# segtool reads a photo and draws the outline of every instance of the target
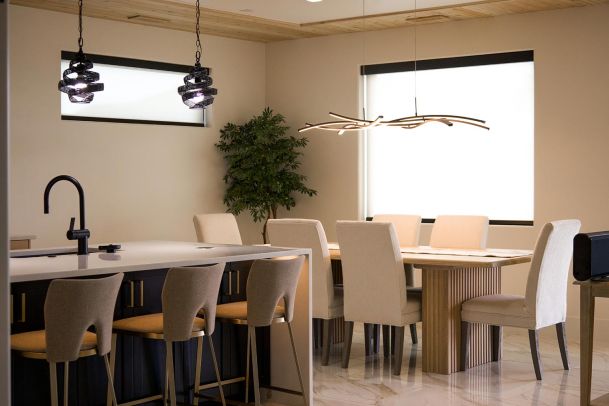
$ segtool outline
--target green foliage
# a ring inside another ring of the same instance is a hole
[[[308,139],[287,135],[288,127],[284,125],[284,117],[280,114],[275,114],[267,106],[261,115],[253,117],[250,121],[242,125],[229,123],[221,130],[220,141],[215,145],[223,154],[228,166],[224,181],[228,185],[223,201],[228,207],[228,211],[236,215],[248,209],[255,222],[265,221],[263,236],[265,236],[266,222],[269,218],[276,218],[278,208],[283,207],[289,210],[297,204],[293,195],[296,192],[310,196],[317,195],[316,191],[305,186],[306,177],[297,172],[300,166],[299,158],[303,154],[299,150],[307,145]]]

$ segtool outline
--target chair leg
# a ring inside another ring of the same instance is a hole
[[[568,370],[570,369],[568,353],[567,342],[566,331],[565,327],[566,327],[564,322],[556,324],[556,329],[558,341],[560,349],[563,366],[564,370]]]
[[[196,357],[195,372],[195,376],[193,394],[193,405],[199,405],[200,384],[202,363],[203,339],[202,335],[201,337],[197,337],[197,348]]]
[[[395,349],[393,369],[393,374],[398,376],[401,374],[401,370],[403,354],[403,348],[405,331],[405,327],[401,326],[400,327],[396,327],[395,332]]]
[[[255,327],[248,326],[248,332],[251,336],[250,341],[251,339],[251,350],[253,373],[254,389],[255,405],[260,406],[261,404],[260,396],[259,379],[258,371],[257,350],[256,336]]]
[[[58,406],[58,398],[57,375],[57,366],[55,362],[49,362],[50,377],[51,399],[51,405],[54,406]]]
[[[461,321],[461,349],[460,370],[463,371],[467,370],[468,366],[469,350],[470,324],[470,323],[465,321]]]
[[[171,406],[176,406],[176,400],[175,379],[174,375],[173,354],[173,343],[166,340],[166,369],[168,380],[168,389],[170,401]]]
[[[116,358],[117,338],[117,334],[112,334],[110,355],[109,356],[109,369],[110,367],[107,395],[107,403],[106,401],[107,406],[112,406],[113,394],[115,399],[115,392],[113,384],[114,379]]]
[[[245,403],[249,403],[249,381],[250,369],[251,347],[251,339],[249,329],[248,327],[247,341],[246,360],[246,367],[245,388]]]
[[[380,325],[378,324],[374,324],[372,329],[373,333],[372,338],[373,336],[372,343],[372,350],[373,354],[378,354],[380,351],[380,338],[381,332]]]
[[[365,352],[365,356],[368,356],[372,354],[372,348],[371,344],[372,340],[372,325],[367,323],[364,323],[364,336]]]
[[[348,368],[349,364],[350,355],[353,335],[354,322],[350,321],[344,321],[344,342],[342,358],[342,363],[341,368]]]
[[[395,326],[390,326],[390,343],[391,355],[392,357],[395,353],[395,335],[396,333]]]
[[[331,320],[323,319],[323,331],[322,354],[322,366],[327,366],[329,363],[329,359],[331,344],[331,336],[332,338],[331,331],[332,325]]]
[[[65,362],[64,365],[64,387],[63,400],[64,406],[69,406],[69,362]]]
[[[169,394],[169,380],[167,368],[165,368],[165,383],[163,397],[163,403],[165,406],[168,402]]]
[[[220,373],[218,365],[214,346],[213,341],[211,336],[208,336],[208,341],[209,345],[216,376],[218,382],[218,386],[220,394],[221,400],[223,406],[226,406],[226,402],[223,389],[221,376]]]
[[[110,389],[111,394],[110,392],[109,398],[111,399],[114,406],[118,406],[118,404],[114,387],[112,368],[111,368],[108,355],[107,354],[102,358],[104,358],[104,362],[107,374],[108,380],[108,385]]]
[[[491,326],[492,338],[492,361],[494,362],[499,361],[502,350],[502,326]]]
[[[384,358],[388,358],[391,352],[390,347],[390,326],[386,325],[382,325],[383,346],[383,354]]]
[[[297,353],[293,336],[293,330],[292,332],[291,322],[287,322],[290,338],[293,355],[296,366],[298,376],[301,390],[305,405],[308,406],[308,398],[304,387],[301,370],[297,355]]]
[[[535,373],[537,380],[542,380],[542,368],[539,349],[539,337],[538,330],[529,330],[529,336],[530,348],[534,367]]]
[[[410,328],[411,340],[412,344],[418,344],[418,340],[416,324],[412,323],[414,324],[410,324]]]

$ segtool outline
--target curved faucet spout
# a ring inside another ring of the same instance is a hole
[[[79,205],[80,227],[81,229],[85,229],[85,210],[84,191],[80,183],[73,177],[66,175],[60,175],[53,178],[47,185],[44,192],[44,213],[47,214],[49,213],[49,198],[50,192],[53,186],[58,182],[64,180],[69,182],[73,184],[76,188],[78,192],[79,196]]]

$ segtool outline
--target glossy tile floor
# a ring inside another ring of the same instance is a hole
[[[404,360],[400,378],[390,374],[390,361],[383,359],[382,353],[378,356],[364,357],[363,330],[360,325],[355,332],[349,369],[342,369],[340,365],[342,345],[337,345],[332,353],[329,366],[321,367],[321,353],[316,350],[314,357],[314,404],[338,406],[349,405],[505,405],[527,406],[532,405],[579,405],[579,344],[573,340],[569,341],[571,371],[563,371],[554,329],[550,329],[540,337],[540,343],[544,373],[543,381],[538,383],[535,379],[526,330],[504,329],[503,361],[473,368],[465,372],[449,376],[423,373],[421,369],[421,346],[411,346],[408,333],[405,339]],[[604,343],[596,340],[592,392],[593,399],[609,392],[609,342]]]

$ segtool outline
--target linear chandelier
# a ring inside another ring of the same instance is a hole
[[[484,120],[469,117],[454,115],[435,114],[429,115],[419,115],[417,105],[417,88],[416,84],[417,66],[417,28],[415,22],[414,29],[414,97],[415,115],[399,118],[392,120],[383,120],[384,116],[380,115],[374,120],[360,119],[334,113],[330,112],[329,115],[337,120],[313,124],[307,123],[297,131],[302,132],[317,129],[335,132],[341,135],[349,131],[358,131],[386,127],[395,127],[405,129],[414,129],[426,124],[436,122],[451,127],[456,123],[469,125],[488,130],[490,129]],[[364,45],[364,63],[365,61],[365,0],[362,0],[362,10]],[[416,21],[417,9],[417,0],[414,0],[414,18]]]

